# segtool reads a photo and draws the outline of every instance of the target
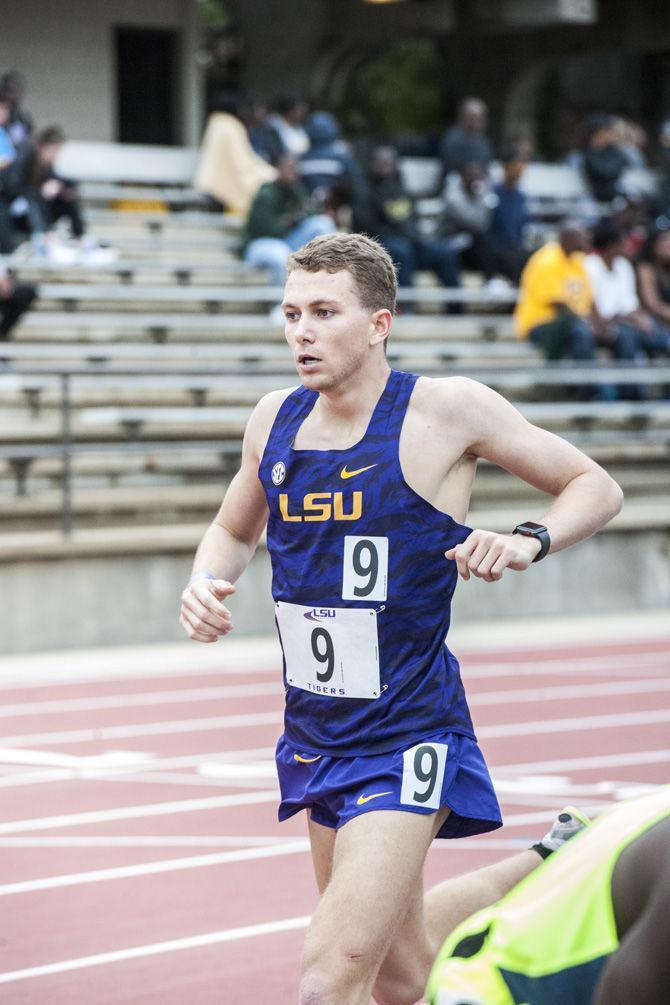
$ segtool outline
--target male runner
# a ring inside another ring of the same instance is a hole
[[[303,386],[270,393],[259,402],[245,432],[242,464],[196,554],[192,578],[182,597],[181,624],[192,639],[210,644],[233,628],[225,601],[250,560],[266,522],[286,691],[285,731],[277,746],[281,820],[306,808],[316,878],[322,896],[307,933],[300,991],[300,1005],[367,1005],[371,993],[381,1005],[408,1005],[421,996],[435,954],[449,930],[478,908],[491,903],[540,863],[536,851],[527,851],[463,884],[455,901],[430,892],[424,905],[421,870],[432,838],[477,834],[500,826],[500,810],[475,738],[456,660],[443,643],[449,626],[449,605],[458,575],[498,581],[506,569],[523,571],[548,552],[563,549],[596,532],[621,508],[621,490],[599,466],[566,442],[528,423],[507,401],[484,385],[458,377],[432,380],[390,370],[384,350],[395,308],[396,278],[393,263],[382,247],[365,236],[336,234],[318,238],[291,256],[284,298],[285,332]],[[502,534],[464,526],[477,458],[486,457],[556,498],[537,523],[521,524],[518,533]]]
[[[670,994],[670,785],[649,794],[615,806],[498,902],[469,918],[451,934],[439,955],[430,978],[428,996],[431,1005],[556,1005],[668,1005]]]

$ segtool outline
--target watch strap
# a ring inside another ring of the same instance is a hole
[[[519,534],[539,540],[541,545],[540,550],[531,562],[535,563],[543,559],[547,554],[551,545],[551,539],[547,528],[541,525],[529,521],[518,525],[513,529],[513,534]]]

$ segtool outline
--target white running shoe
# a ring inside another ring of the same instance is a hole
[[[541,839],[540,844],[550,853],[556,851],[578,833],[590,824],[589,818],[579,810],[571,806],[567,806],[560,811],[548,833]]]

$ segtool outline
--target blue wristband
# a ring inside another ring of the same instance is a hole
[[[209,580],[213,580],[217,578],[215,575],[210,572],[203,572],[193,575],[186,585],[186,589],[195,581],[201,578],[205,578]]]

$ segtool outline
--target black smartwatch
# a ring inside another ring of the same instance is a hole
[[[527,521],[516,526],[512,534],[519,534],[537,539],[541,545],[540,550],[532,561],[537,562],[544,558],[548,552],[551,544],[551,540],[547,528],[542,525],[532,522]]]

